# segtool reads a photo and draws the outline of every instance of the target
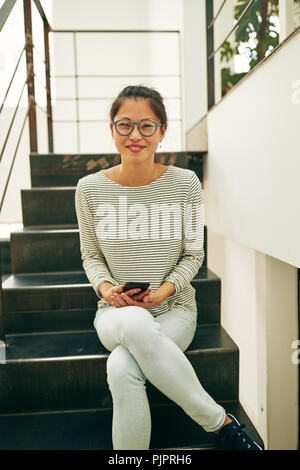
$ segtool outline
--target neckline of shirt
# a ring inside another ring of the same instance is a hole
[[[161,181],[162,178],[169,173],[170,167],[173,165],[169,165],[166,171],[155,180],[150,183],[146,185],[134,186],[128,186],[122,185],[113,181],[106,176],[101,169],[100,173],[105,179],[112,184],[119,187],[129,189],[146,188],[151,186],[159,181]]]

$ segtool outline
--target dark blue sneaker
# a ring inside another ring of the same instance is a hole
[[[228,417],[233,421],[224,426],[218,434],[218,443],[223,450],[263,450],[260,446],[249,437],[243,430],[245,424],[241,425],[233,415],[227,413]]]

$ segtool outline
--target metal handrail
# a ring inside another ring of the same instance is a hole
[[[16,0],[6,0],[0,9],[0,33],[13,8],[16,2]]]
[[[0,164],[8,141],[16,115],[19,108],[19,106],[24,90],[26,85],[28,81],[28,78],[26,78],[26,79],[23,86],[14,112],[13,117],[10,124],[5,140],[0,154]]]
[[[48,35],[52,29],[50,25],[39,0],[33,0],[42,19],[44,27],[44,40],[45,60],[36,47],[35,49],[39,58],[43,61],[45,71],[46,87],[42,81],[34,72],[34,65],[32,35],[32,23],[31,14],[32,0],[23,0],[25,39],[25,44],[18,59],[0,108],[0,115],[2,112],[9,92],[13,83],[23,55],[24,51],[26,56],[26,79],[21,92],[11,120],[9,126],[0,155],[0,163],[1,163],[13,126],[26,85],[28,92],[28,107],[14,153],[9,172],[1,200],[0,207],[0,213],[3,205],[14,164],[27,118],[29,119],[30,147],[30,152],[37,151],[36,112],[36,106],[43,111],[45,111],[37,105],[35,98],[34,84],[35,78],[46,88],[47,106],[47,112],[48,140],[49,152],[53,152],[53,140],[52,117],[50,80],[50,60]],[[6,0],[0,9],[0,32],[7,20],[17,0]]]
[[[91,29],[87,30],[61,29],[55,29],[51,28],[51,32],[56,33],[176,33],[180,34],[180,30],[127,30],[125,29],[121,30],[102,30],[104,29],[99,30]]]
[[[220,14],[227,1],[228,0],[223,0],[223,2],[219,8],[216,14],[212,19],[207,28],[209,30],[211,29],[216,20]]]
[[[245,8],[237,20],[235,24],[231,30],[229,32],[225,38],[219,46],[208,56],[208,60],[211,60],[214,56],[221,48],[233,32],[238,27],[242,19],[247,12],[251,7],[253,4],[255,0],[250,0],[248,5]]]
[[[30,109],[30,105],[29,103],[27,110],[22,126],[20,134],[18,139],[17,144],[12,161],[7,179],[4,190],[2,196],[0,204],[0,212],[1,212],[6,194],[6,193],[10,179],[15,161],[17,153],[21,139],[25,125],[27,118],[29,114]]]
[[[0,116],[2,111],[7,97],[14,79],[16,73],[21,60],[23,54],[25,50],[25,44],[24,46],[19,57],[14,71],[8,87],[3,100],[2,104],[0,108]]]
[[[42,6],[39,0],[33,0],[40,15],[43,20],[44,24],[50,28],[51,31],[52,29],[50,25],[46,15]]]

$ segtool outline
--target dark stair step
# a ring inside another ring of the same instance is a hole
[[[87,410],[81,411],[9,415],[0,415],[0,428],[4,429],[0,441],[0,450],[113,450],[112,443],[112,408],[104,410]],[[151,422],[152,426],[151,433],[150,450],[172,449],[176,450],[185,449],[216,449],[216,434],[205,432],[202,427],[192,420],[179,406],[173,405],[151,406]],[[263,448],[262,440],[240,403],[236,401],[224,402],[218,402],[230,413],[234,415],[240,423],[246,423],[245,432]]]
[[[10,244],[10,240],[2,239],[0,241],[0,251],[1,269],[2,275],[6,275],[11,273],[11,265]]]
[[[95,330],[75,333],[14,335],[6,335],[6,362],[0,369],[0,413],[16,413],[42,411],[103,408],[111,405],[111,396],[106,379],[106,363],[109,353],[103,346]],[[238,386],[239,352],[236,345],[221,326],[203,326],[197,328],[193,342],[185,353],[192,365],[204,388],[212,395],[215,400],[238,400]],[[148,395],[152,404],[173,403],[150,383],[148,383]]]
[[[32,187],[76,186],[79,178],[116,165],[121,162],[119,154],[30,154],[31,177]],[[207,152],[159,152],[155,154],[155,162],[167,165],[173,165],[184,168],[188,168],[195,171],[202,182],[202,175],[203,159]]]
[[[96,312],[98,299],[84,272],[41,273],[18,275],[11,275],[3,284],[6,334],[13,334],[36,332],[90,329]],[[206,267],[202,267],[192,282],[193,286],[196,290],[196,298],[198,309],[198,324],[220,324],[220,318],[221,282],[219,277]]]
[[[72,224],[77,226],[77,219],[75,209],[75,187],[57,187],[53,188],[39,188],[25,189],[21,190],[23,221],[24,226],[35,226]]]
[[[76,225],[70,225],[68,226],[58,226],[26,227],[16,232],[11,232],[11,266],[13,274],[52,272],[65,271],[78,271],[82,270],[82,264],[80,251],[79,230]],[[207,236],[207,231],[205,226],[204,233],[204,249],[206,254]],[[207,265],[205,256],[203,266]]]

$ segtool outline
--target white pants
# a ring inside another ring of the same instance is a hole
[[[193,340],[197,324],[197,312],[177,308],[173,308],[168,312],[155,317],[145,308],[133,306],[119,307],[107,306],[97,311],[94,322],[94,326],[102,344],[111,352],[107,361],[107,379],[113,402],[113,416],[112,431],[113,449],[126,450],[149,449],[151,433],[151,418],[145,383],[147,379],[158,389],[177,404],[196,422],[203,427],[205,431],[212,432],[220,428],[225,421],[226,413],[223,407],[217,404],[204,389],[199,381],[191,364],[184,353]]]

